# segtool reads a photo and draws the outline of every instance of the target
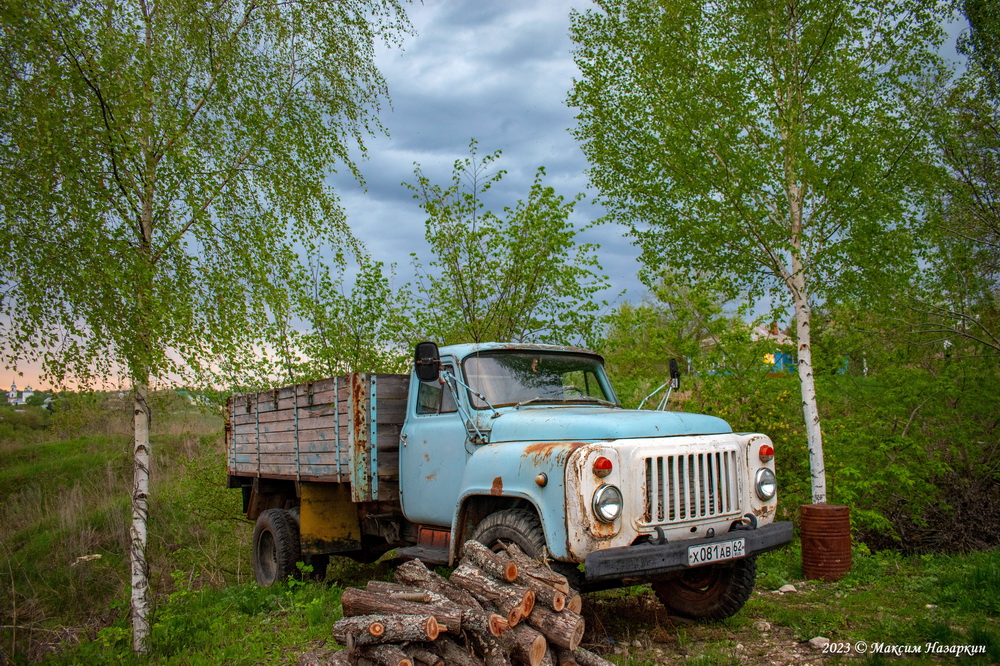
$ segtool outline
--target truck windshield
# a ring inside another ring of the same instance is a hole
[[[578,354],[538,351],[497,351],[480,353],[465,359],[463,366],[468,384],[484,395],[492,406],[497,407],[533,404],[589,404],[616,405],[616,400],[598,358]],[[470,398],[475,409],[483,409],[489,406],[473,394]]]

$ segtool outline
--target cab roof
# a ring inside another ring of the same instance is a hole
[[[584,348],[572,346],[508,342],[485,342],[481,343],[468,343],[444,346],[439,349],[440,355],[450,355],[462,360],[479,352],[498,351],[545,351],[583,354],[598,358],[603,363],[604,359],[600,354]]]

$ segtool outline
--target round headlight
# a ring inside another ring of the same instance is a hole
[[[759,498],[766,501],[771,499],[775,496],[777,488],[776,476],[773,471],[767,468],[761,468],[756,472],[755,479],[755,486],[756,492]]]
[[[615,485],[601,485],[594,494],[593,503],[593,509],[597,517],[601,520],[609,523],[614,521],[620,514],[622,509],[623,499],[621,492]]]

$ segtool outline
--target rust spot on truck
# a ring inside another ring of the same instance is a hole
[[[614,537],[619,531],[614,523],[606,523],[596,519],[597,518],[588,519],[588,528],[593,537],[599,539]]]
[[[498,476],[493,481],[491,488],[491,495],[498,496],[502,495],[503,489],[502,477]]]
[[[356,449],[363,453],[367,446],[367,414],[368,410],[366,384],[359,375],[356,373],[351,375],[351,385],[352,397],[350,404],[352,408],[351,421],[356,436],[354,441]]]
[[[571,453],[577,449],[587,445],[583,442],[540,442],[529,445],[525,448],[524,457],[531,456],[536,463],[540,463],[554,455],[562,457],[563,461],[568,458]]]

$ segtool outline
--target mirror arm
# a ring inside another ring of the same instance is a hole
[[[665,388],[668,388],[668,391],[658,404],[656,408],[657,411],[664,411],[671,395],[673,391],[679,389],[680,383],[680,373],[676,359],[671,358],[669,362],[669,380],[660,386],[644,398],[636,409],[642,409],[643,405],[651,398]]]
[[[456,404],[456,408],[465,420],[467,428],[475,431],[478,440],[473,443],[487,443],[487,439],[483,432],[477,427],[476,420],[470,410],[466,409],[459,397],[452,382],[460,384],[485,401],[483,397],[474,391],[463,382],[458,379],[456,375],[448,371],[442,371],[438,380],[446,385],[449,391],[451,391]],[[493,418],[499,417],[499,413],[494,408],[494,413]]]
[[[644,398],[637,408],[637,409],[641,409],[646,402],[648,400],[655,395],[664,388],[668,386],[669,382],[663,384],[657,388],[652,392]]]

